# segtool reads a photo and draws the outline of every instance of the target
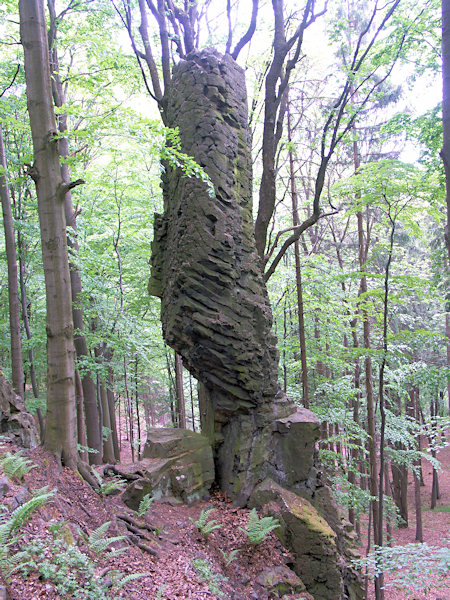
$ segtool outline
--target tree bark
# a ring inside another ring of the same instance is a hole
[[[0,166],[3,170],[0,174],[0,192],[2,207],[5,242],[7,260],[10,337],[12,376],[12,384],[15,391],[23,400],[25,396],[21,338],[20,333],[20,303],[18,289],[18,277],[17,260],[14,229],[7,175],[7,166],[2,129],[0,125]]]
[[[442,0],[442,66],[443,88],[443,101],[442,105],[443,125],[443,146],[441,151],[441,155],[444,165],[446,185],[446,196],[447,218],[445,233],[445,237],[449,261],[450,259],[450,0]]]
[[[176,391],[177,419],[177,424],[178,428],[186,429],[186,417],[185,400],[183,382],[183,365],[182,360],[179,354],[175,351],[175,369]]]
[[[82,379],[82,388],[87,440],[88,446],[97,452],[89,454],[89,464],[101,464],[103,444],[100,434],[99,413],[97,402],[96,386],[90,373],[85,370]],[[72,314],[75,331],[74,342],[77,359],[90,357],[84,332],[84,325],[82,299],[82,285],[80,273],[76,265],[72,262],[69,263],[72,301]],[[47,0],[50,16],[49,39],[51,43],[50,52],[50,64],[53,98],[56,107],[61,108],[66,102],[66,95],[63,88],[60,76],[60,67],[56,43],[57,27],[55,9],[55,0]],[[67,236],[67,244],[77,256],[79,251],[79,247],[76,235],[77,230],[76,217],[73,207],[71,193],[69,189],[65,192],[64,203],[66,223],[73,231],[73,238]],[[67,116],[66,112],[60,112],[58,116],[58,130],[62,134],[57,144],[61,158],[67,159],[69,155]],[[67,162],[63,160],[61,164],[61,174],[64,184],[70,184],[71,175]]]
[[[300,350],[300,355],[302,372],[301,376],[302,384],[302,402],[305,408],[309,408],[310,404],[309,397],[306,346],[303,295],[303,289],[300,254],[300,243],[297,238],[294,243],[295,264],[296,272],[297,303],[298,307],[298,331]],[[289,152],[290,180],[291,190],[293,226],[295,227],[300,224],[298,209],[297,189],[296,188],[294,170],[294,158],[291,144]],[[288,102],[288,114],[287,118],[288,124],[288,141],[292,143],[291,117]]]
[[[38,0],[19,0],[21,38],[24,50],[25,71],[27,88],[27,102],[31,127],[35,162],[30,172],[36,184],[46,291],[47,324],[47,414],[44,446],[67,466],[77,468],[77,440],[75,390],[75,350],[73,342],[73,328],[69,265],[66,241],[66,227],[64,209],[65,186],[61,176],[59,156],[56,138],[57,130],[52,99],[45,17],[42,3]]]

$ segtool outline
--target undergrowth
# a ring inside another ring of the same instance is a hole
[[[29,520],[34,512],[50,501],[56,492],[45,487],[38,491],[25,503],[9,514],[6,506],[0,505],[0,574],[7,582],[16,571],[27,577],[36,572],[40,579],[48,581],[53,585],[60,596],[66,599],[83,600],[119,600],[117,593],[128,583],[148,574],[142,573],[134,573],[126,576],[116,570],[103,570],[103,576],[98,575],[96,571],[98,566],[90,556],[89,552],[110,558],[125,550],[109,548],[112,544],[123,541],[124,536],[105,537],[111,522],[105,523],[91,533],[85,540],[88,549],[86,553],[75,541],[65,522],[50,524],[48,531],[35,537],[25,545],[21,543],[23,533],[22,528]],[[108,580],[104,579],[107,572]],[[24,549],[18,550],[21,545]]]

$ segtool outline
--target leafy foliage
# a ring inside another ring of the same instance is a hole
[[[207,583],[210,592],[220,597],[224,597],[225,595],[220,586],[221,583],[227,581],[227,578],[220,574],[213,571],[211,564],[208,560],[198,558],[193,560],[193,565],[197,573],[203,582]]]
[[[20,540],[20,534],[14,535],[16,531],[20,529],[40,507],[49,502],[56,492],[56,490],[49,490],[46,486],[35,492],[29,500],[13,511],[11,515],[6,516],[6,507],[1,506],[1,509],[4,514],[0,516],[0,573],[7,578],[26,561],[26,552],[16,552],[12,557],[10,554],[11,547]]]
[[[217,529],[222,528],[222,525],[217,523],[215,519],[208,520],[209,515],[214,511],[214,507],[209,509],[202,509],[200,514],[198,520],[194,521],[191,517],[190,519],[195,525],[203,536],[207,539],[212,532]]]
[[[138,507],[137,514],[140,517],[144,516],[149,510],[155,498],[151,496],[150,492],[149,494],[145,494],[140,502]]]
[[[94,468],[92,471],[98,482],[99,486],[98,492],[100,496],[107,496],[116,493],[125,487],[126,481],[119,477],[115,477],[110,480],[105,482],[102,477]]]
[[[268,517],[263,517],[259,518],[255,507],[250,513],[246,529],[239,527],[239,529],[245,533],[249,541],[253,545],[258,545],[266,539],[270,532],[281,526],[279,522],[276,518],[270,516]]]
[[[126,537],[122,535],[111,537],[106,537],[106,534],[112,522],[110,521],[104,523],[96,529],[92,531],[88,538],[88,546],[95,554],[100,555],[107,551],[112,544],[123,541]],[[109,556],[116,556],[122,553],[127,549],[124,548],[109,551]]]
[[[392,573],[394,576],[392,582],[388,585],[402,588],[409,594],[414,594],[415,591],[427,594],[431,588],[450,587],[447,577],[450,566],[450,547],[432,547],[425,543],[418,544],[406,544],[405,546],[377,547],[365,558],[354,562],[357,567],[368,567],[370,576],[374,577],[380,573]],[[440,579],[436,583],[436,576]]]
[[[14,479],[17,481],[21,481],[26,473],[37,467],[31,461],[22,455],[21,451],[12,454],[8,451],[0,457],[0,466],[7,477]]]

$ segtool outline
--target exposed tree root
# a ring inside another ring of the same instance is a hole
[[[100,487],[99,483],[93,474],[91,469],[89,465],[81,459],[77,461],[77,471],[81,476],[95,491],[99,491]]]

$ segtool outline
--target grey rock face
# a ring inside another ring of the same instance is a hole
[[[315,445],[319,432],[318,420],[310,411],[296,408],[281,390],[277,382],[278,360],[275,337],[272,333],[272,314],[254,241],[252,211],[252,175],[245,82],[244,74],[231,57],[212,50],[194,51],[174,67],[172,80],[165,97],[165,122],[172,127],[178,127],[182,151],[194,158],[212,180],[213,192],[201,180],[185,176],[182,170],[166,164],[163,177],[164,213],[155,217],[151,275],[149,292],[160,297],[163,332],[166,342],[182,356],[184,365],[200,382],[200,408],[203,432],[213,446],[217,482],[238,504],[245,505],[251,500],[256,506],[263,506],[252,495],[259,482],[266,478],[311,500],[316,496],[323,498],[319,510],[338,530],[340,522],[336,507],[328,495],[317,464]],[[342,578],[340,537],[327,525],[330,535],[320,535],[315,543],[318,552],[339,555],[333,563],[334,600],[346,597]]]
[[[0,367],[0,433],[4,434],[8,433],[15,443],[27,448],[32,448],[37,446],[38,435],[36,426],[33,418],[27,411],[24,403],[20,397],[16,395],[11,385],[5,378]]]
[[[185,430],[177,429],[164,429],[152,428],[149,432],[147,441],[144,451],[144,459],[137,465],[133,465],[122,467],[120,473],[123,477],[134,480],[127,487],[122,496],[125,503],[135,511],[144,495],[149,494],[156,499],[165,501],[173,504],[182,503],[190,504],[198,501],[208,495],[209,489],[214,479],[214,465],[211,448],[207,439],[200,434]]]

